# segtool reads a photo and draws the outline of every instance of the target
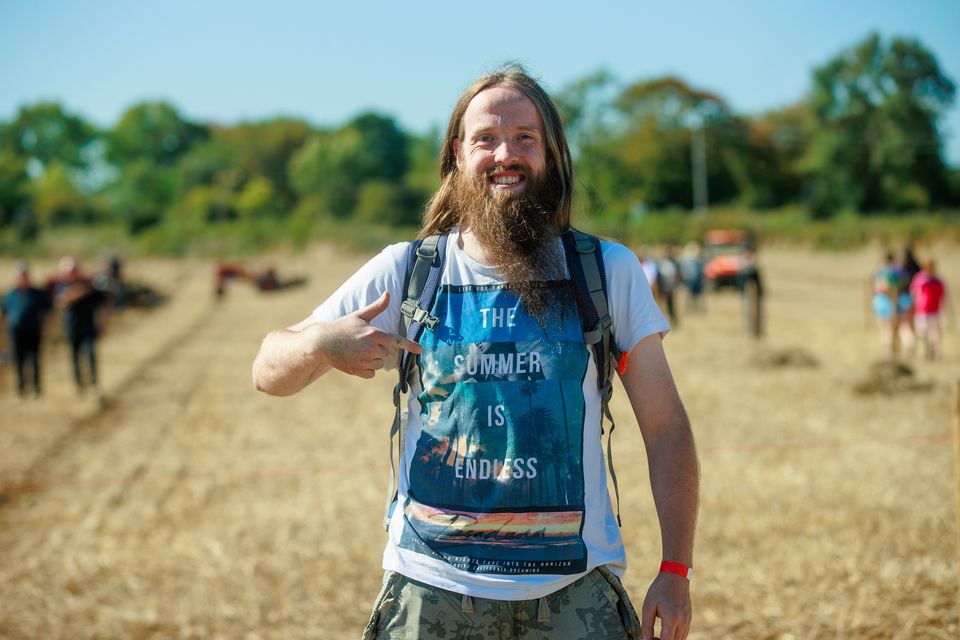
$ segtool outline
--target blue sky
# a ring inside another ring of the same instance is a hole
[[[422,133],[434,124],[442,126],[458,94],[476,75],[508,60],[519,60],[551,90],[602,66],[625,82],[674,73],[695,86],[719,93],[739,112],[754,113],[783,106],[801,98],[810,86],[811,70],[875,30],[885,36],[916,37],[934,53],[948,76],[960,83],[960,0],[871,1],[853,0],[682,2],[524,2],[516,4],[436,2],[349,2],[137,1],[0,0],[0,119],[7,120],[24,104],[51,98],[100,125],[111,125],[128,106],[142,99],[167,99],[191,119],[227,123],[285,115],[302,117],[317,125],[338,125],[361,110],[373,109],[396,116],[405,128]],[[953,106],[945,122],[950,162],[960,166],[960,106]]]

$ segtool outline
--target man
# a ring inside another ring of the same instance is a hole
[[[763,280],[757,262],[755,250],[751,248],[745,251],[743,255],[743,261],[737,276],[737,286],[740,291],[743,304],[744,317],[745,325],[749,334],[757,339],[763,335],[763,305],[764,293]]]
[[[701,314],[705,312],[703,300],[704,278],[704,256],[702,244],[694,242],[689,242],[684,249],[681,264],[681,271],[684,285],[687,290],[687,303],[686,307],[688,312]]]
[[[641,248],[638,252],[638,258],[648,283],[655,298],[660,298],[660,293],[659,289],[660,281],[659,266],[657,260],[647,248]]]
[[[398,496],[390,518],[384,584],[363,638],[399,637],[570,638],[637,638],[641,624],[618,578],[625,569],[625,552],[607,489],[600,443],[600,395],[591,351],[585,344],[558,234],[568,228],[572,190],[572,165],[557,111],[543,89],[521,69],[511,67],[479,78],[460,98],[451,117],[441,156],[442,183],[428,210],[421,236],[448,232],[446,265],[432,312],[438,323],[416,343],[397,334],[408,245],[391,245],[364,266],[303,322],[267,335],[253,366],[254,385],[273,395],[294,394],[333,368],[368,379],[382,368],[395,366],[400,348],[415,354]],[[692,560],[698,477],[692,434],[660,344],[668,325],[657,308],[635,255],[620,244],[602,243],[614,336],[632,363],[621,377],[639,422],[648,452],[651,481],[661,526],[665,566],[686,574]],[[653,638],[655,617],[661,617],[661,637],[676,640],[687,637],[691,613],[688,578],[666,571],[655,578],[643,605],[642,638]]]
[[[664,302],[670,323],[674,327],[678,326],[679,320],[675,302],[675,292],[682,281],[680,264],[676,257],[676,248],[672,245],[668,245],[664,250],[664,258],[657,264],[659,293]]]
[[[8,290],[0,302],[0,314],[6,319],[10,343],[12,347],[18,382],[18,391],[21,397],[25,396],[27,391],[27,365],[31,367],[34,396],[39,397],[41,392],[40,353],[44,315],[51,310],[50,298],[43,291],[30,285],[29,271],[26,262],[18,262],[14,269],[14,287]]]
[[[55,306],[63,312],[63,322],[64,332],[71,347],[71,357],[75,381],[78,391],[82,391],[88,386],[95,387],[97,383],[96,340],[106,330],[106,308],[109,302],[108,296],[105,292],[94,287],[90,279],[82,273],[76,259],[70,256],[65,256],[58,262],[59,274],[49,285],[53,295]],[[85,359],[88,372],[84,375],[82,363]]]

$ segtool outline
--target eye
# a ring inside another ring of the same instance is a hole
[[[476,141],[479,143],[488,143],[493,141],[493,136],[489,134],[481,134],[476,137]]]

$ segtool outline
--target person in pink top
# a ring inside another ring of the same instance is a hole
[[[914,302],[915,312],[915,324],[918,335],[925,346],[926,355],[927,359],[932,360],[938,359],[940,354],[941,334],[941,325],[940,321],[941,311],[946,299],[946,286],[942,279],[937,276],[935,268],[935,262],[931,259],[926,262],[923,267],[912,279],[909,289]]]

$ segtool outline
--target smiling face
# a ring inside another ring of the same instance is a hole
[[[535,105],[523,92],[508,86],[493,86],[478,93],[470,102],[463,116],[461,136],[453,141],[458,169],[468,174],[484,175],[491,192],[505,195],[522,193],[530,180],[542,172],[546,164],[543,122]]]

